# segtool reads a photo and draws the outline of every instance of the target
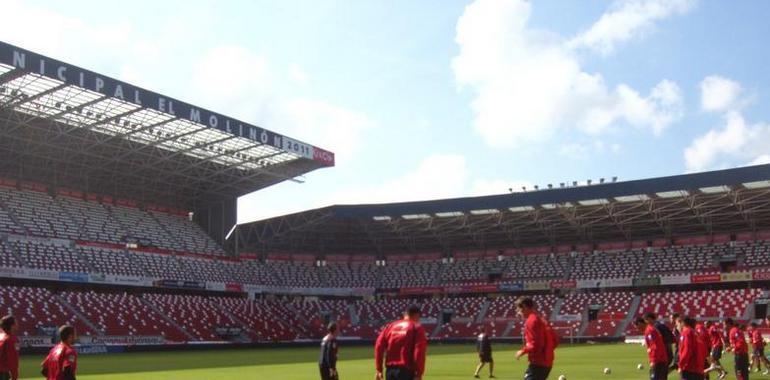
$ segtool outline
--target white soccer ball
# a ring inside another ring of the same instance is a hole
[[[643,364],[639,363],[637,366],[638,371],[639,370],[642,370],[644,368]]]
[[[607,375],[611,374],[611,369],[609,368],[604,368],[603,372],[605,372],[603,373]]]
[[[564,375],[560,375],[558,378],[558,380],[567,380],[566,376]]]

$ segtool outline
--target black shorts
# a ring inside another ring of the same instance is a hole
[[[331,376],[330,372],[330,368],[325,366],[319,366],[319,370],[321,378],[321,380],[338,380],[338,375],[339,374],[335,373],[335,376]]]
[[[525,373],[524,380],[546,380],[550,373],[552,367],[546,367],[530,364],[527,369]]]
[[[402,367],[388,367],[386,370],[386,377],[385,375],[386,380],[414,380],[415,376],[414,371],[410,369]]]
[[[749,376],[749,360],[747,354],[735,354],[735,374],[737,380],[748,380]]]
[[[764,357],[764,347],[757,347],[759,348],[754,348],[753,353],[754,356],[760,357]]]
[[[653,365],[650,369],[650,380],[667,380],[668,372],[669,372],[667,363],[660,363]]]
[[[720,347],[716,348],[713,348],[711,351],[711,355],[712,359],[716,360],[720,360],[722,356],[722,348]]]
[[[681,373],[681,380],[702,380],[704,379],[704,375],[691,372],[684,371],[682,372]]]
[[[485,363],[489,363],[493,362],[493,360],[491,352],[489,353],[480,353],[479,356],[480,362]]]

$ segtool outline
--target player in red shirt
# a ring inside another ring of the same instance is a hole
[[[720,362],[724,345],[724,337],[723,333],[717,324],[707,321],[705,324],[706,330],[709,336],[710,346],[710,354],[709,359],[710,365],[705,372],[707,374],[716,370],[719,374],[719,379],[724,379],[727,373],[724,369]]]
[[[14,316],[5,316],[0,321],[0,380],[18,380],[19,376],[19,355],[20,345],[16,333],[18,328]]]
[[[748,348],[743,331],[739,328],[731,318],[727,318],[724,322],[724,327],[728,334],[729,347],[725,351],[733,351],[735,358],[735,372],[737,380],[749,380],[749,369]]]
[[[653,323],[647,322],[646,318],[638,317],[634,323],[638,330],[643,333],[647,350],[650,367],[650,380],[667,380],[668,376],[668,354],[662,336],[655,327]]]
[[[678,363],[678,369],[682,380],[704,380],[705,349],[703,340],[698,339],[697,335],[694,329],[695,325],[695,320],[689,317],[684,317],[677,320],[677,327],[680,332],[680,337]]]
[[[76,333],[74,327],[67,325],[62,325],[59,330],[60,343],[56,345],[50,350],[48,355],[42,364],[44,374],[48,380],[75,380],[77,369],[77,353],[73,345],[76,339]]]
[[[515,354],[517,360],[524,355],[528,355],[529,365],[524,378],[526,380],[546,380],[551,370],[554,360],[554,352],[555,348],[558,343],[558,339],[548,323],[548,322],[538,315],[534,301],[530,298],[526,297],[522,297],[515,302],[515,306],[519,315],[525,319],[524,334],[525,346]]]
[[[764,352],[765,342],[761,332],[757,323],[751,323],[751,329],[750,340],[753,347],[752,360],[752,366],[756,365],[757,369],[755,370],[760,373],[762,364],[764,364],[766,369],[763,375],[768,375],[770,368],[770,363],[765,356]]]
[[[383,380],[383,361],[386,368],[385,379],[390,380],[421,380],[425,370],[425,363],[427,348],[427,337],[424,329],[420,324],[420,309],[416,306],[410,306],[405,313],[404,318],[393,322],[383,329],[375,342],[376,380]]]
[[[704,324],[701,322],[696,322],[694,330],[695,330],[697,339],[698,339],[699,348],[702,352],[700,353],[704,360],[703,359],[704,378],[708,379],[708,374],[706,371],[710,366],[709,360],[710,352],[711,345],[710,338]]]

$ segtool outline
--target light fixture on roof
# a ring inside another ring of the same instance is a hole
[[[572,183],[573,187],[577,187],[578,186],[578,182],[577,181],[573,181]]]
[[[618,177],[617,176],[613,176],[612,178],[612,182],[614,183],[617,182]]]
[[[553,187],[553,185],[549,183],[547,186],[548,186],[548,189],[552,189]]]
[[[602,177],[601,179],[600,177],[600,184],[604,184],[605,180],[606,179]]]
[[[500,212],[500,210],[496,209],[480,209],[478,210],[471,210],[470,213],[474,215],[482,215],[495,214]]]
[[[515,207],[510,207],[509,210],[513,212],[534,211],[534,207],[532,206],[513,206]]]
[[[534,185],[535,190],[538,191],[539,190],[539,186],[538,185]]]
[[[587,184],[589,187],[592,183],[592,180],[590,179],[587,180]]]
[[[560,183],[560,188],[564,188],[565,187],[565,183],[563,182]]]
[[[526,186],[522,186],[522,191],[524,192],[528,191],[526,189]]]

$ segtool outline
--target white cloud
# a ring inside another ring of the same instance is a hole
[[[719,127],[710,129],[707,133],[697,137],[684,151],[685,164],[688,171],[698,171],[740,165],[754,165],[770,163],[770,147],[767,143],[770,139],[770,124],[760,122],[752,124],[746,121],[740,110],[745,105],[749,103],[749,99],[743,96],[743,87],[739,82],[721,76],[713,75],[705,78],[700,83],[702,108],[707,111],[718,112],[724,112],[724,124]]]
[[[368,118],[366,114],[343,107],[337,106],[324,101],[300,98],[285,100],[275,105],[274,115],[267,123],[279,127],[291,136],[297,136],[314,145],[333,151],[336,155],[338,164],[343,165],[351,160],[354,155],[361,151],[366,132],[376,127],[375,123]]]
[[[712,129],[705,134],[695,139],[689,147],[684,152],[686,167],[688,171],[700,171],[718,167],[761,163],[766,162],[770,153],[770,147],[767,143],[770,139],[770,124],[763,123],[747,124],[742,115],[734,111],[729,111],[725,117],[725,125],[718,129]]]
[[[456,197],[460,194],[464,194],[470,174],[465,157],[461,155],[451,154],[435,154],[427,157],[421,161],[417,167],[406,172],[400,176],[375,185],[344,190],[333,195],[329,201],[334,204],[379,203],[425,200]]]
[[[611,10],[603,14],[592,26],[569,41],[568,45],[572,48],[587,48],[605,54],[611,53],[617,44],[624,42],[648,32],[654,26],[655,22],[665,19],[673,15],[685,13],[695,5],[695,0],[627,0],[614,3]]]
[[[256,123],[270,129],[334,152],[337,157],[336,161],[341,165],[350,160],[360,149],[364,142],[364,132],[372,128],[376,125],[363,113],[321,100],[281,95],[279,89],[281,84],[270,78],[275,77],[266,58],[240,46],[220,46],[208,51],[195,66],[193,94],[201,103],[215,108],[219,111],[246,121]],[[290,65],[288,71],[298,75],[304,72],[296,65]],[[227,70],[222,69],[223,63],[227,63]]]
[[[530,3],[519,0],[478,0],[467,7],[458,21],[456,40],[460,47],[460,53],[451,61],[456,81],[460,88],[469,87],[476,93],[471,105],[475,113],[474,127],[489,145],[496,147],[512,147],[545,140],[558,132],[572,128],[588,134],[602,133],[620,122],[640,128],[648,129],[657,135],[682,116],[682,98],[680,89],[675,82],[663,80],[644,95],[624,83],[610,89],[601,74],[584,72],[575,53],[561,37],[553,33],[531,29],[527,25],[531,11]]]
[[[721,112],[736,108],[739,102],[739,98],[743,90],[741,85],[738,82],[716,75],[706,77],[700,84],[701,96],[701,106],[704,111]]]
[[[289,75],[292,80],[296,83],[303,86],[308,84],[309,80],[308,74],[297,64],[291,64],[289,67]]]

